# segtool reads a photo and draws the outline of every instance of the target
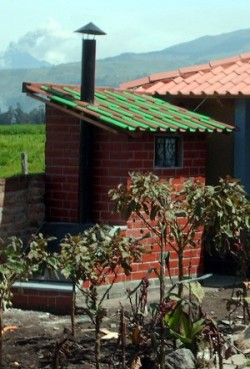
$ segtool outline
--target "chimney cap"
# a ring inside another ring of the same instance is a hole
[[[79,29],[74,32],[76,32],[84,34],[95,35],[106,35],[106,33],[101,30],[101,29],[91,22],[87,24]]]

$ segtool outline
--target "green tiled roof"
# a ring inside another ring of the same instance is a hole
[[[93,105],[80,100],[80,86],[59,85],[30,83],[24,83],[23,91],[29,95],[37,99],[75,116],[88,122],[108,130],[134,132],[142,131],[159,132],[232,132],[236,127],[211,119],[207,116],[192,112],[159,99],[146,94],[141,94],[137,92],[106,88],[96,88],[95,93],[95,101]]]

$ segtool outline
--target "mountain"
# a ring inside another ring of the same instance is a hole
[[[194,40],[169,47],[162,50],[145,53],[126,53],[113,57],[97,60],[96,67],[96,86],[103,86],[118,87],[121,82],[127,81],[143,77],[149,74],[162,72],[196,64],[204,63],[209,61],[241,54],[241,53],[250,52],[250,29],[245,29],[214,36],[204,36]],[[39,68],[28,68],[30,57],[26,62],[27,68],[22,70],[20,65],[18,69],[0,70],[0,102],[1,111],[7,110],[10,105],[14,106],[18,101],[25,110],[30,111],[33,107],[37,106],[38,103],[22,94],[22,82],[46,82],[72,84],[80,84],[80,76],[81,72],[80,63],[70,63],[53,66],[46,65],[46,67],[39,65]],[[24,54],[23,59],[28,56]],[[13,61],[12,66],[16,65]]]
[[[0,70],[3,69],[28,69],[32,68],[49,67],[52,65],[46,61],[42,61],[37,59],[30,54],[19,49],[14,43],[10,43],[10,44],[7,49],[0,57]]]

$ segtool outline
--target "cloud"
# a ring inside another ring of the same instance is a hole
[[[80,54],[79,39],[73,32],[62,29],[59,23],[51,19],[45,26],[29,32],[19,38],[18,41],[10,43],[9,47],[14,48],[22,52],[26,52],[34,57],[39,60],[44,60],[52,64],[57,64],[80,60],[81,55]]]

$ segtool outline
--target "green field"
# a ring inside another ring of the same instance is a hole
[[[16,175],[21,174],[21,161],[20,157],[22,152],[26,152],[28,156],[28,167],[29,173],[37,173],[44,172],[45,166],[45,124],[39,124],[37,125],[33,124],[25,125],[20,124],[16,125],[10,125],[0,126],[0,178],[5,178]]]

